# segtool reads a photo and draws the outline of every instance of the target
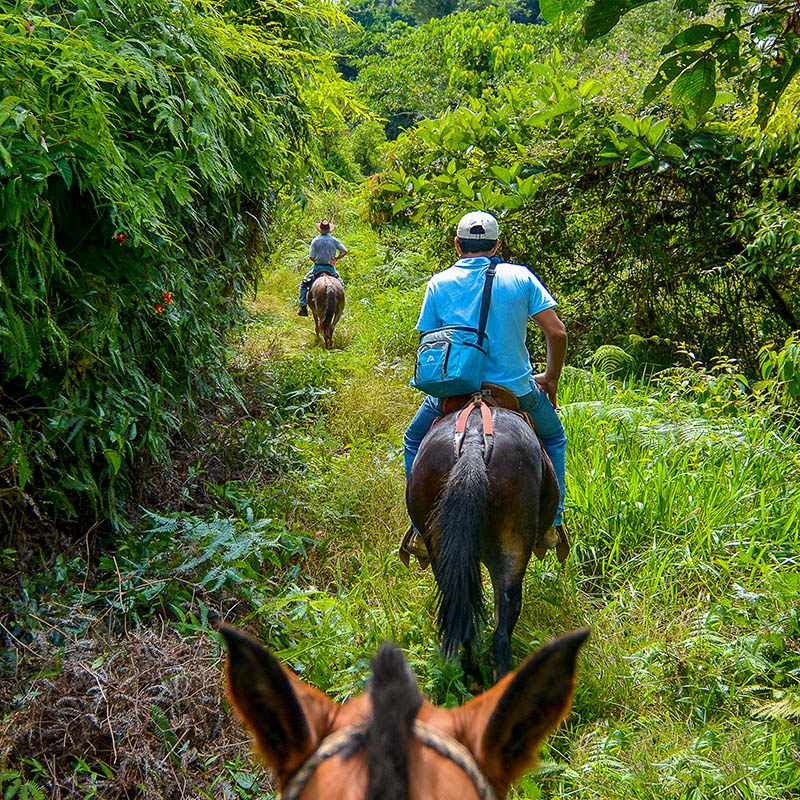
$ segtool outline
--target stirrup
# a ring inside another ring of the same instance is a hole
[[[422,569],[426,569],[430,562],[430,555],[424,540],[421,535],[412,524],[405,532],[401,541],[398,552],[400,559],[406,567],[410,567],[410,555],[415,556],[418,560]]]

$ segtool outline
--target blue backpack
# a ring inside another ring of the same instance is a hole
[[[421,333],[414,374],[410,382],[413,387],[435,397],[446,397],[470,393],[480,390],[483,381],[488,347],[488,339],[485,330],[496,267],[501,259],[493,256],[485,277],[478,328],[462,325],[445,326]]]

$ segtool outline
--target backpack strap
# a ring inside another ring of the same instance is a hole
[[[485,277],[478,328],[479,332],[479,341],[482,340],[485,333],[485,328],[488,316],[489,306],[491,298],[493,283],[495,277],[497,265],[502,261],[499,257],[494,256],[490,258],[490,263]]]

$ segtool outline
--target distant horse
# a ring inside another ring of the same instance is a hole
[[[220,626],[228,647],[227,680],[229,698],[254,735],[256,747],[275,770],[282,800],[499,800],[505,797],[511,783],[533,764],[540,742],[568,712],[574,691],[577,653],[588,635],[587,629],[573,632],[541,648],[515,673],[460,708],[436,708],[421,695],[400,651],[385,644],[372,660],[372,676],[367,693],[339,705],[283,667],[269,651],[232,627]]]
[[[505,676],[511,666],[511,635],[521,610],[523,577],[532,552],[542,557],[559,504],[560,490],[555,472],[532,428],[519,413],[503,407],[488,408],[484,402],[482,410],[474,407],[462,423],[467,423],[460,442],[456,433],[458,413],[451,413],[441,418],[424,438],[414,462],[407,488],[407,505],[411,519],[426,541],[438,590],[438,624],[444,655],[453,657],[463,645],[465,672],[479,679],[474,649],[480,624],[485,617],[480,562],[487,566],[494,591],[495,631],[492,647],[495,677]],[[487,425],[494,428],[493,435],[485,435]],[[458,445],[461,451],[457,458],[454,451]]]
[[[324,272],[321,276],[315,279],[308,293],[308,304],[314,317],[316,338],[319,339],[321,331],[324,341],[325,348],[329,350],[333,348],[333,332],[344,309],[345,303],[345,296],[343,284],[338,278]]]

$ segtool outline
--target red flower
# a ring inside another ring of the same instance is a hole
[[[163,294],[163,298],[164,300],[167,304],[171,304],[173,302],[172,293],[171,291],[168,291]]]
[[[155,311],[156,313],[160,313],[164,311],[164,307],[159,303],[157,303],[155,307]]]
[[[128,237],[123,233],[120,233],[113,236],[112,239],[116,241],[121,245],[124,245]]]

